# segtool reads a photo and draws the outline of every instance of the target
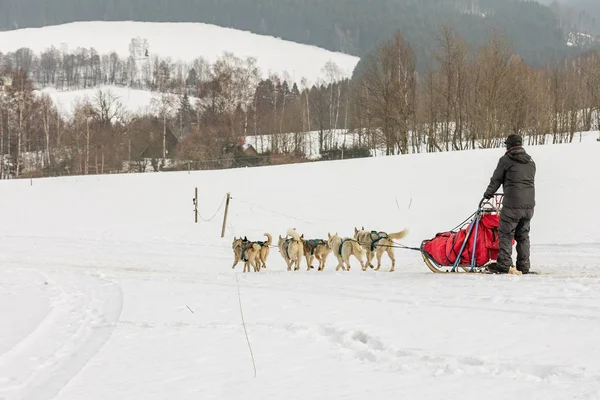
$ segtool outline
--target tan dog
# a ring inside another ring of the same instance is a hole
[[[250,267],[252,266],[255,272],[260,271],[260,265],[257,259],[259,255],[261,248],[257,243],[251,242],[245,237],[243,238],[238,238],[234,237],[232,244],[232,248],[234,252],[234,262],[232,268],[233,270],[240,261],[244,261],[244,268],[243,272],[250,272]]]
[[[300,264],[303,253],[303,242],[298,234],[295,229],[288,229],[286,238],[284,238],[279,235],[278,246],[280,252],[286,263],[288,267],[288,271],[290,271],[293,265],[295,271],[300,269]],[[291,238],[287,238],[287,236],[291,236]]]
[[[338,264],[336,268],[336,271],[341,268],[349,271],[351,267],[349,260],[350,256],[355,256],[360,263],[363,271],[367,270],[362,257],[365,255],[365,251],[356,240],[348,238],[341,238],[337,233],[333,236],[328,233],[328,246],[335,255],[338,260]],[[343,265],[346,264],[347,268]]]
[[[261,242],[259,241],[255,242],[261,247],[259,254],[258,260],[261,266],[261,268],[266,268],[266,262],[270,252],[270,245],[272,245],[272,236],[268,233],[264,233],[264,234],[267,238],[267,242]]]
[[[313,269],[312,263],[315,258],[319,261],[318,271],[324,271],[326,259],[331,252],[331,248],[328,246],[328,242],[324,240],[319,239],[315,239],[305,240],[302,235],[304,250],[304,254],[306,259],[307,265],[308,270]]]
[[[390,272],[393,272],[395,268],[395,258],[393,248],[390,246],[395,246],[394,239],[400,239],[404,237],[408,234],[407,228],[399,232],[388,234],[386,232],[366,231],[363,226],[361,230],[354,228],[354,239],[357,240],[366,251],[367,257],[367,265],[373,268],[372,261],[374,254],[376,255],[378,264],[375,270],[378,271],[381,266],[381,259],[383,254],[387,253],[392,263]]]

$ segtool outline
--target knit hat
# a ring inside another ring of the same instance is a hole
[[[507,137],[507,138],[504,143],[508,148],[518,146],[522,146],[523,142],[522,138],[520,135],[516,134],[512,134]]]

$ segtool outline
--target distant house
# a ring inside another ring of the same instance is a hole
[[[247,143],[245,138],[241,136],[238,140],[238,144],[240,145],[245,156],[257,156],[259,153],[257,151],[251,144]]]
[[[258,153],[254,147],[252,145],[248,144],[245,144],[242,146],[244,154],[247,156],[257,156],[258,154]]]

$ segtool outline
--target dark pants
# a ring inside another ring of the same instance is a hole
[[[503,207],[501,214],[499,228],[499,252],[497,265],[498,271],[507,272],[512,264],[512,242],[513,237],[517,243],[516,249],[517,253],[516,269],[524,273],[528,273],[530,268],[530,241],[529,236],[531,220],[534,214],[534,209],[520,209]]]

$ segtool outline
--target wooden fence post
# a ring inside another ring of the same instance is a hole
[[[195,215],[195,223],[198,223],[198,189],[199,188],[195,187],[195,194],[194,201],[195,211],[194,209]]]
[[[223,238],[225,233],[226,223],[228,213],[228,209],[230,200],[230,193],[227,193],[227,197],[226,202],[224,214],[223,224],[222,227],[221,238]]]

